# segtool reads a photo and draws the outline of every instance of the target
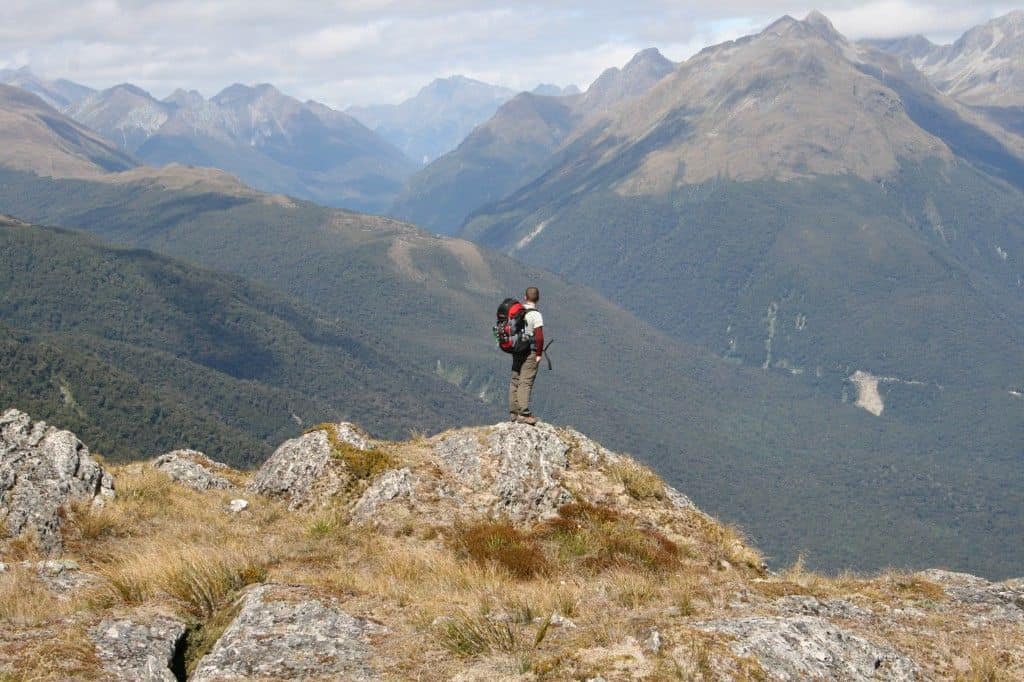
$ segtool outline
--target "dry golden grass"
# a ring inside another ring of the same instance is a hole
[[[912,603],[931,617],[924,628],[895,627],[875,633],[907,652],[927,659],[934,677],[954,679],[952,658],[927,653],[950,649],[931,632],[956,632],[969,663],[957,674],[962,682],[1020,679],[1024,661],[1005,659],[1022,638],[1004,632],[997,648],[982,646],[996,635],[991,627],[970,631],[942,606],[942,588],[916,575],[892,571],[873,576],[821,576],[798,562],[775,577],[761,574],[761,556],[747,546],[740,532],[700,513],[674,512],[671,528],[644,522],[627,510],[579,502],[563,507],[555,517],[528,529],[500,521],[477,521],[449,528],[430,518],[412,518],[412,528],[385,533],[348,524],[343,508],[295,512],[274,501],[250,495],[251,508],[242,514],[226,514],[224,504],[238,492],[212,490],[200,493],[175,484],[148,465],[112,466],[119,497],[102,507],[74,507],[66,523],[65,545],[84,568],[104,579],[72,600],[58,601],[31,572],[16,570],[0,575],[0,628],[48,630],[11,654],[36,679],[58,679],[39,663],[44,653],[66,648],[68,667],[63,679],[95,679],[96,663],[80,645],[57,636],[65,621],[97,622],[107,611],[142,604],[174,609],[189,622],[189,665],[194,665],[231,620],[237,592],[248,583],[266,581],[300,585],[339,598],[350,613],[385,621],[391,634],[375,644],[384,675],[396,679],[439,679],[472,669],[477,677],[499,678],[527,674],[536,679],[579,679],[603,673],[626,641],[642,641],[650,627],[658,626],[670,655],[647,657],[646,679],[719,679],[725,670],[736,679],[763,680],[759,665],[730,653],[725,639],[694,630],[692,620],[734,615],[737,595],[748,595],[754,611],[789,593],[894,605]],[[416,455],[412,446],[394,456],[405,462]],[[656,506],[647,492],[636,505],[644,509]],[[572,619],[574,626],[556,626],[553,614]],[[4,641],[0,633],[0,670],[5,668]]]
[[[1020,679],[1012,669],[1014,654],[1007,651],[1000,651],[986,645],[968,653],[968,664],[967,669],[956,673],[954,677],[955,682],[1013,682]]]
[[[678,546],[659,532],[636,526],[635,522],[612,509],[578,501],[561,507],[556,517],[539,526],[535,531],[534,536],[552,543],[556,548],[555,554],[562,564],[577,564],[581,567],[597,570],[625,566],[654,570],[668,570],[679,566],[680,551]]]
[[[14,671],[7,674],[0,672],[0,682],[53,682],[109,680],[109,675],[102,670],[102,665],[83,625],[77,624],[70,625],[63,623],[56,627],[41,629],[33,632],[31,637],[20,643],[18,662]]]
[[[138,605],[157,598],[168,598],[185,614],[202,620],[208,618],[243,586],[264,581],[267,574],[266,565],[257,547],[240,548],[220,545],[188,545],[181,547],[148,546],[135,554],[103,567],[101,573],[107,581],[101,589],[115,600],[131,605]],[[102,603],[104,594],[100,594],[97,600]]]
[[[7,626],[35,626],[51,621],[64,615],[69,611],[69,605],[58,601],[42,582],[33,568],[17,566],[0,574],[0,624]]]
[[[647,467],[633,460],[624,459],[609,465],[608,469],[614,479],[621,483],[629,495],[638,500],[656,499],[660,500],[665,498],[665,486],[660,477]]]

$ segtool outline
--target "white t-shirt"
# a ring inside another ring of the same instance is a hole
[[[525,317],[525,329],[526,333],[529,337],[533,337],[535,329],[538,328],[543,327],[543,320],[542,315],[539,310],[536,309],[534,304],[528,302],[523,305],[527,310]]]

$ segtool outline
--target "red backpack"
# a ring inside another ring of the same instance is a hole
[[[497,309],[497,320],[492,330],[499,349],[507,353],[516,354],[527,352],[530,348],[532,340],[527,336],[525,318],[527,310],[520,302],[512,298],[506,298]]]

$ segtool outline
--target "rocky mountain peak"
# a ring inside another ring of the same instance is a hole
[[[76,103],[94,91],[92,89],[65,79],[59,79],[52,81],[39,77],[27,65],[16,69],[0,69],[0,83],[11,85],[29,91],[43,99],[46,103],[55,108],[61,110]]]
[[[838,44],[847,42],[845,37],[835,29],[832,23],[824,14],[817,10],[813,10],[801,21],[789,15],[785,15],[771,24],[760,33],[762,37],[771,36],[804,39],[811,37],[823,38],[826,42]]]
[[[674,70],[676,64],[666,58],[655,48],[649,48],[637,53],[623,68],[613,67],[605,70],[587,89],[578,107],[585,116],[601,111],[645,92]]]
[[[206,101],[202,94],[195,90],[186,90],[178,88],[164,99],[164,102],[170,103],[184,107],[201,107]]]
[[[831,21],[821,12],[817,10],[813,10],[803,19],[803,24],[807,27],[814,30],[817,34],[831,41],[845,42],[845,37],[837,31]]]
[[[261,97],[282,95],[273,85],[265,83],[251,86],[239,83],[234,83],[212,97],[211,101],[223,106],[235,106],[252,102]]]

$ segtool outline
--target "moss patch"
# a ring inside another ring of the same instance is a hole
[[[344,462],[350,471],[357,480],[370,479],[387,470],[396,468],[398,463],[392,454],[379,448],[360,449],[342,440],[338,434],[337,425],[329,423],[321,423],[309,429],[304,433],[321,431],[325,433],[331,448],[332,456]]]

